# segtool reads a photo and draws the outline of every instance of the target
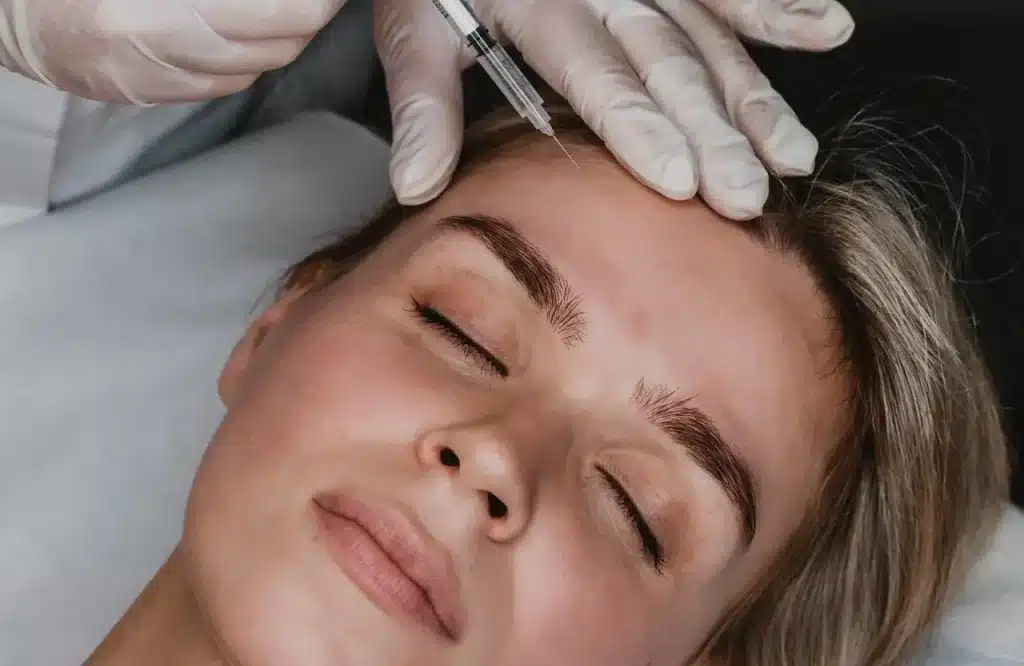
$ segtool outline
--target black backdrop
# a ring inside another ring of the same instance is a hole
[[[962,286],[972,313],[976,316],[984,350],[1000,391],[1005,423],[1012,438],[1017,459],[1024,458],[1024,116],[1019,105],[1024,104],[1020,88],[1024,83],[1024,4],[1018,0],[858,0],[847,4],[859,24],[851,44],[831,54],[809,56],[758,49],[754,56],[780,92],[815,130],[825,129],[867,105],[899,121],[902,135],[933,157],[952,176],[952,184],[965,186],[961,209],[964,224]],[[1014,502],[1024,507],[1024,474],[1018,467],[1014,480]],[[940,229],[940,236],[948,241],[950,228]]]
[[[932,187],[923,182],[919,195],[932,202],[937,239],[948,247],[954,237],[948,188],[954,191],[964,225],[960,242],[962,288],[977,323],[985,352],[1000,392],[1005,424],[1013,439],[1017,458],[1024,458],[1024,181],[1024,116],[1017,104],[1024,104],[1019,88],[1024,82],[1024,3],[1020,0],[846,0],[858,26],[851,43],[832,53],[812,55],[757,48],[752,52],[759,65],[810,128],[819,134],[865,109],[906,140],[896,160],[907,154],[907,144],[919,149],[948,175],[947,187]],[[469,121],[503,102],[479,71],[470,71],[466,78],[466,114]],[[379,81],[367,111],[371,124],[386,125],[388,115],[383,84]],[[1024,474],[1017,472],[1014,483],[1014,502],[1024,507]],[[935,170],[922,170],[920,180],[935,182]]]

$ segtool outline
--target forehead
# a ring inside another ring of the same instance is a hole
[[[792,258],[762,244],[750,232],[720,218],[699,202],[671,202],[644,188],[599,151],[587,148],[572,148],[579,170],[552,147],[541,145],[473,171],[456,184],[428,214],[434,220],[450,215],[481,214],[505,218],[542,251],[577,293],[588,324],[584,342],[571,351],[577,360],[572,373],[580,394],[590,396],[597,386],[610,393],[626,392],[641,379],[677,390],[710,414],[724,434],[750,464],[764,490],[777,486],[806,489],[792,494],[793,503],[805,502],[809,478],[818,478],[844,419],[842,379],[834,371],[835,353],[829,309],[804,266]]]

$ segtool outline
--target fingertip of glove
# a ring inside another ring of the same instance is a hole
[[[849,41],[855,31],[855,23],[852,16],[846,8],[838,2],[832,2],[827,10],[823,19],[822,33],[825,44],[824,48],[834,48],[842,45]]]
[[[838,47],[849,41],[855,31],[855,23],[851,14],[840,2],[832,1],[825,8],[811,11],[792,10],[791,16],[800,18],[801,28],[794,31],[796,37],[794,46],[808,49],[814,51],[827,51]]]
[[[749,164],[745,167],[738,165],[726,172],[709,173],[707,180],[701,184],[701,196],[708,205],[724,217],[738,221],[747,221],[760,216],[768,197],[770,181],[767,171],[750,154]],[[742,157],[738,157],[737,162],[742,161]]]
[[[789,0],[788,3],[778,8],[779,12],[774,14],[764,22],[764,41],[785,48],[822,52],[834,49],[848,42],[854,33],[855,23],[849,11],[838,0]]]
[[[818,149],[818,142],[815,136],[806,128],[799,121],[794,115],[786,113],[779,117],[764,145],[765,160],[776,174],[783,176],[806,176],[813,171]]]
[[[749,184],[743,187],[730,189],[724,196],[712,197],[706,194],[704,196],[705,202],[722,215],[736,221],[749,221],[760,216],[768,196],[768,182],[767,174],[763,181]]]
[[[698,185],[697,177],[693,161],[687,156],[677,155],[668,157],[663,166],[656,171],[656,175],[652,178],[641,178],[663,195],[674,200],[685,200],[693,198],[696,194]]]
[[[454,162],[448,165],[439,165],[435,162],[429,162],[417,159],[407,160],[396,159],[391,168],[391,179],[396,198],[400,204],[409,206],[425,204],[438,197],[449,184],[454,167]]]
[[[426,204],[437,198],[444,190],[447,185],[448,181],[442,181],[425,188],[404,188],[393,183],[396,201],[403,206],[418,206]]]

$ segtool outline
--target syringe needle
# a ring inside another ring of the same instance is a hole
[[[535,124],[538,130],[543,134],[553,139],[561,150],[577,169],[580,169],[578,164],[569,153],[565,147],[557,137],[549,121]]]
[[[571,161],[575,168],[579,169],[579,165],[568,152],[567,150],[554,133],[550,135],[562,151],[566,156]]]

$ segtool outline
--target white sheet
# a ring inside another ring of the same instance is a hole
[[[913,666],[1012,666],[1024,664],[1024,512],[1009,506],[990,551],[976,566],[967,584],[958,596],[952,609],[945,615],[932,641],[923,650]]]
[[[58,135],[68,95],[6,70],[0,67],[0,226],[20,221],[39,214],[47,208],[49,184],[57,146]]]
[[[53,163],[53,172],[48,191],[50,203],[58,206],[98,189],[117,178],[150,146],[173,128],[183,123],[204,106],[203,102],[149,106],[103,103],[70,95],[64,120],[60,128],[59,141]]]

